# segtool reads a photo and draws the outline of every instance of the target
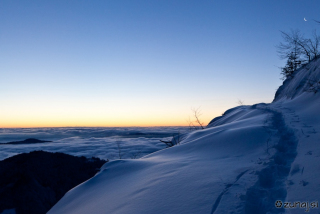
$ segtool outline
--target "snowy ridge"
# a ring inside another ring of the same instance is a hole
[[[264,127],[264,122],[268,115],[262,110],[245,107],[245,111],[250,114],[242,120],[234,121],[224,125],[197,131],[192,133],[179,145],[153,153],[137,160],[117,160],[105,165],[99,174],[85,183],[68,192],[64,197],[49,213],[102,213],[106,210],[110,213],[209,213],[213,210],[214,204],[217,204],[216,213],[229,209],[229,203],[237,203],[239,207],[234,210],[241,210],[244,206],[243,198],[246,192],[246,186],[249,181],[256,182],[256,177],[251,170],[241,176],[244,171],[254,168],[260,169],[262,167],[257,162],[260,157],[266,156],[266,142],[269,136]],[[234,190],[237,195],[231,198],[225,196]],[[220,201],[216,202],[221,192],[225,192]],[[224,190],[229,186],[228,191]],[[236,184],[232,185],[237,180]]]
[[[310,90],[310,84],[319,82],[320,78],[320,71],[319,67],[320,63],[320,58],[313,60],[313,61],[297,70],[294,74],[294,77],[290,78],[289,78],[284,81],[282,86],[280,86],[275,95],[274,102],[283,99],[292,99],[303,93]]]
[[[298,71],[292,79],[284,82],[278,91],[274,102],[270,104],[263,103],[250,106],[240,106],[226,111],[223,116],[213,119],[206,129],[193,132],[185,135],[180,145],[165,149],[135,160],[116,160],[105,164],[96,176],[71,190],[50,210],[48,214],[57,213],[130,213],[144,214],[155,213],[215,213],[247,213],[251,214],[264,213],[301,213],[308,209],[298,207],[289,209],[282,206],[278,208],[274,205],[277,200],[283,202],[311,202],[320,200],[320,185],[319,181],[320,173],[320,117],[319,113],[320,99],[320,93],[315,93],[307,90],[306,79],[320,77],[319,60],[311,63]],[[308,207],[309,213],[319,213],[320,209]]]

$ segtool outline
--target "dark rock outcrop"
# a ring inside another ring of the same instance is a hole
[[[40,151],[33,151],[33,152],[21,154],[8,158],[0,162],[0,214],[3,210],[14,209],[17,214],[28,213],[39,214],[46,213],[67,191],[95,175],[106,161],[95,158],[76,157],[74,156],[61,153],[55,153]]]
[[[33,138],[28,138],[28,139],[21,141],[16,141],[5,143],[2,144],[31,144],[40,143],[53,142],[51,141],[46,141]]]

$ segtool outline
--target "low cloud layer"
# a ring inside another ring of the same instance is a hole
[[[168,138],[178,133],[182,133],[187,131],[187,127],[129,127],[127,128],[42,128],[20,129],[0,129],[0,143],[4,143],[12,141],[18,141],[30,138],[36,138],[42,140],[49,140],[54,142],[38,144],[12,145],[1,145],[0,161],[4,159],[17,154],[37,150],[41,150],[53,152],[61,152],[77,156],[96,157],[109,160],[123,158],[138,158],[166,147],[165,144],[161,143],[160,139]]]

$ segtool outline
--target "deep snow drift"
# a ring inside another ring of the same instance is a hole
[[[278,91],[274,102],[270,104],[259,104],[251,106],[240,106],[229,110],[221,117],[215,119],[203,130],[196,131],[185,135],[179,145],[156,152],[139,159],[131,160],[117,160],[106,163],[95,177],[69,191],[49,212],[50,214],[59,213],[135,213],[139,214],[162,213],[281,213],[301,213],[308,209],[310,213],[319,213],[318,202],[320,194],[320,117],[319,113],[320,101],[320,93],[308,90],[310,86],[310,81],[320,77],[320,60],[310,63],[296,72],[294,78],[286,81]],[[285,202],[290,202],[291,207],[295,204],[296,208],[285,208]],[[275,207],[277,200],[279,208]]]

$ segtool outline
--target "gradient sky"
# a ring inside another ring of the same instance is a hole
[[[281,84],[279,66],[283,65],[284,61],[279,60],[275,47],[281,40],[280,30],[300,29],[305,35],[310,35],[313,29],[320,29],[312,19],[320,20],[320,0],[300,0],[201,0],[106,0],[102,1],[76,0],[40,0],[36,1],[0,0],[0,127],[109,126],[145,126],[188,125],[186,121],[192,113],[190,109],[201,107],[202,121],[206,123],[226,110],[237,105],[238,98],[249,104],[272,101],[275,91]]]

